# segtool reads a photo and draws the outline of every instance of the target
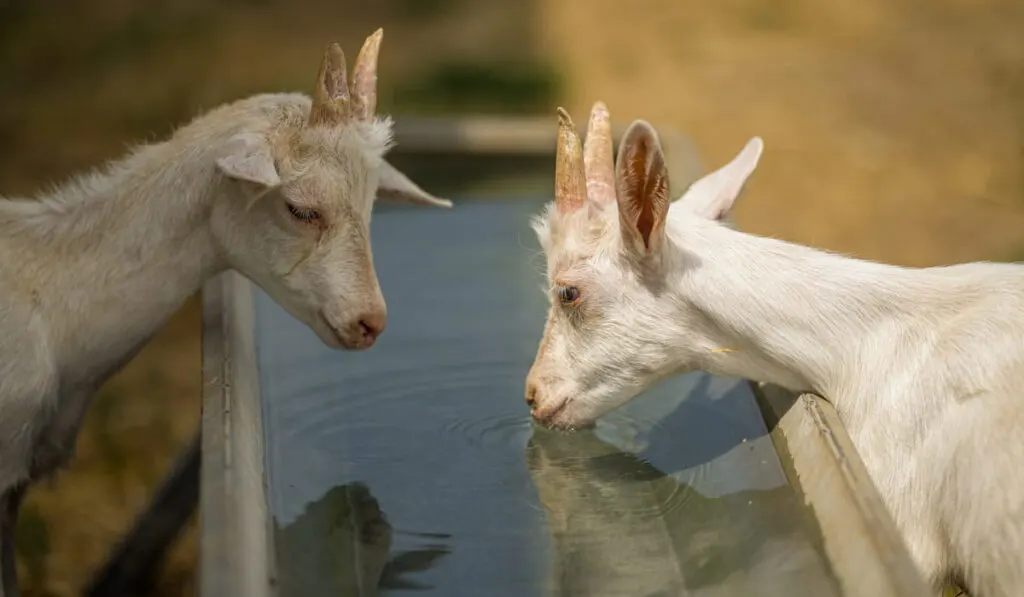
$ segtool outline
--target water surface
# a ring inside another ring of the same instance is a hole
[[[259,291],[256,298],[258,360],[263,395],[270,501],[280,596],[372,595],[503,596],[836,595],[836,583],[821,552],[815,524],[787,484],[748,387],[743,382],[697,373],[670,380],[601,421],[596,430],[567,434],[532,428],[523,398],[523,382],[538,345],[546,309],[541,287],[543,263],[528,223],[540,200],[459,201],[454,210],[396,209],[375,213],[372,232],[376,265],[389,308],[389,328],[372,350],[358,353],[332,351]]]

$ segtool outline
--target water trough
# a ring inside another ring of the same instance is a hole
[[[533,428],[521,396],[523,379],[537,346],[545,311],[537,249],[528,221],[550,193],[555,129],[552,120],[442,120],[398,121],[393,162],[432,192],[455,199],[453,211],[390,205],[375,212],[372,233],[379,276],[389,305],[389,329],[374,349],[360,354],[331,351],[258,289],[237,274],[225,274],[204,288],[200,594],[206,597],[244,596],[395,595],[414,589],[419,595],[560,596],[722,595],[905,596],[927,594],[835,412],[824,399],[695,372],[665,383],[587,431],[568,435]],[[685,137],[661,126],[676,196],[702,169]]]

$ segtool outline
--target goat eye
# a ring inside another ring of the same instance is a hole
[[[311,223],[317,221],[321,218],[320,212],[315,209],[298,207],[290,203],[286,203],[288,211],[297,219],[307,223]]]
[[[574,286],[566,286],[558,288],[558,295],[560,300],[563,304],[570,305],[576,303],[580,298],[580,292],[578,288]]]

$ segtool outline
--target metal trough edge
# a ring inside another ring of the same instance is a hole
[[[203,312],[202,353],[203,363],[202,462],[200,475],[201,533],[199,564],[200,595],[214,597],[269,597],[273,586],[270,541],[270,520],[267,508],[260,392],[253,334],[253,295],[249,282],[236,272],[227,272],[208,282],[203,289]]]
[[[795,393],[773,385],[751,382],[753,389],[789,483],[812,510],[820,527],[825,551],[844,590],[844,596],[907,597],[932,594],[917,571],[888,511],[832,405],[816,395]]]

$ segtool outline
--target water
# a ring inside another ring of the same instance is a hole
[[[461,202],[451,211],[411,208],[376,213],[372,230],[377,268],[389,308],[389,327],[374,349],[360,353],[333,352],[259,291],[256,298],[256,333],[263,398],[274,548],[280,596],[393,595],[523,597],[542,596],[631,597],[665,595],[839,595],[812,518],[787,484],[748,387],[739,381],[693,373],[667,382],[601,421],[595,430],[567,434],[532,428],[523,398],[523,380],[537,348],[546,309],[541,289],[542,262],[528,221],[541,201]]]

